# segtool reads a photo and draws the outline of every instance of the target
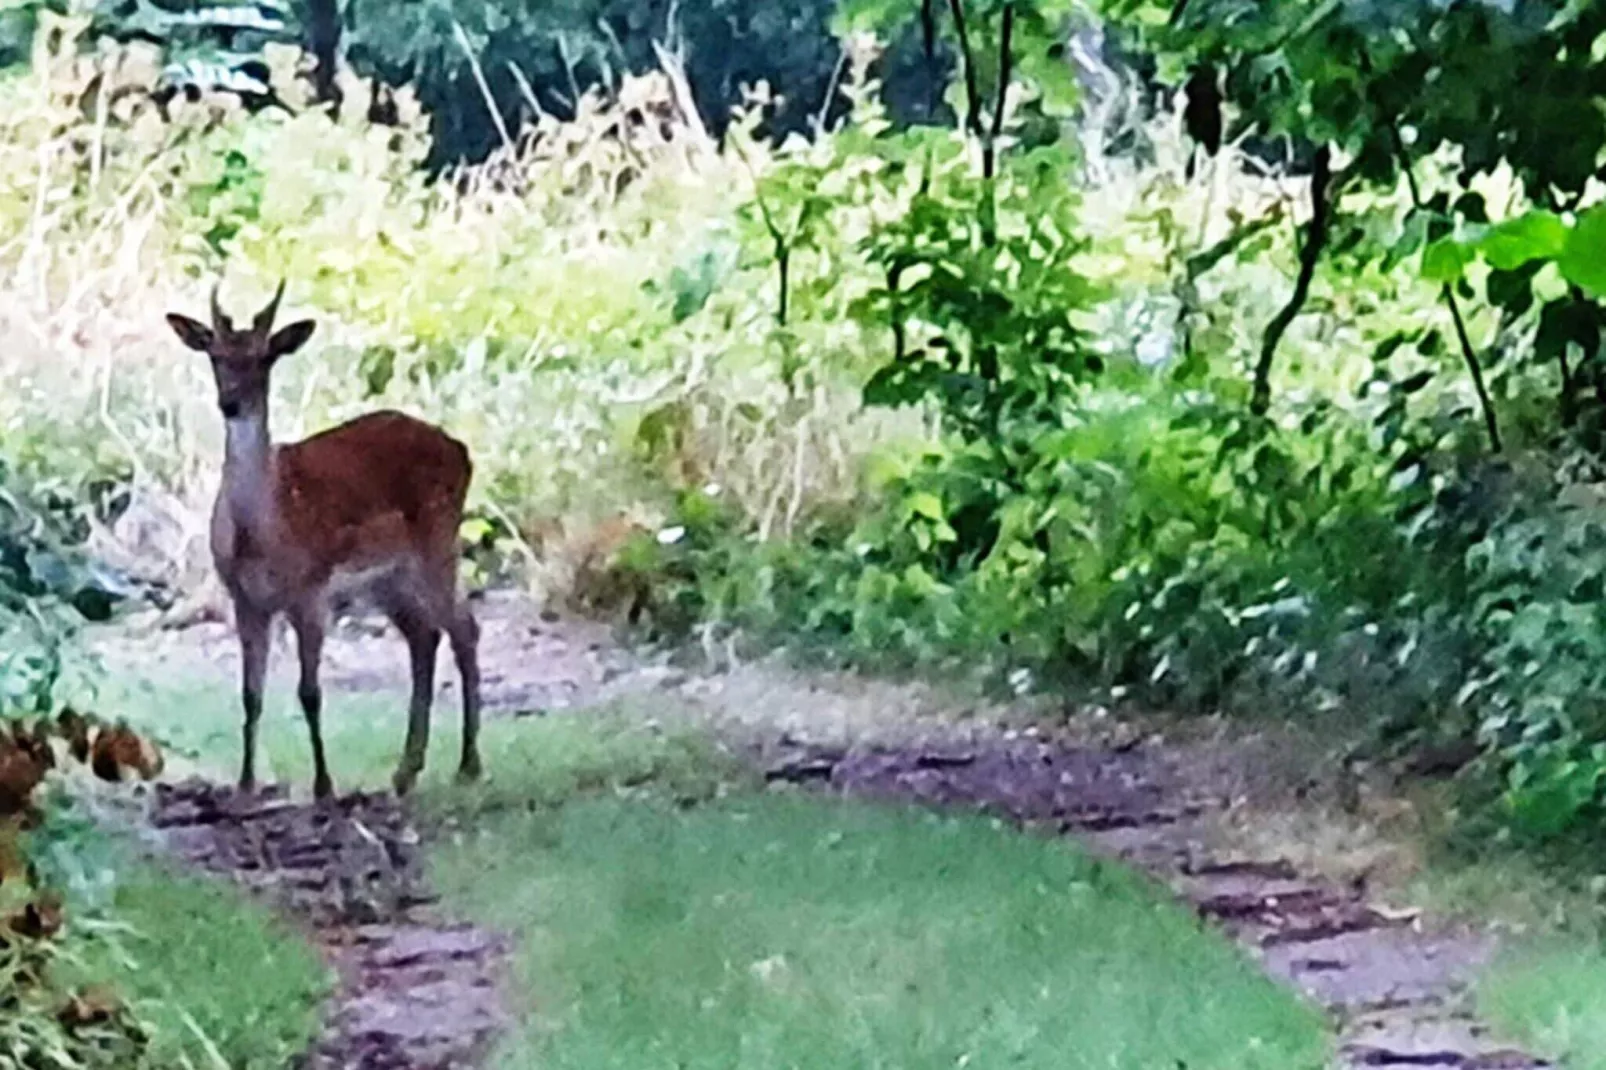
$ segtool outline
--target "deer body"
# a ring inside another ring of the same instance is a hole
[[[393,782],[398,794],[410,790],[425,762],[439,638],[447,635],[463,682],[463,737],[459,779],[474,779],[482,772],[477,747],[479,719],[478,627],[457,586],[458,533],[473,469],[466,446],[432,425],[395,411],[375,411],[294,443],[273,444],[268,421],[268,382],[272,364],[307,341],[313,326],[306,320],[270,334],[278,296],[245,332],[237,332],[217,307],[215,291],[212,329],[177,314],[168,318],[181,340],[211,356],[227,436],[222,476],[211,519],[210,542],[214,563],[234,608],[242,655],[243,751],[240,784],[254,786],[256,740],[273,618],[286,614],[297,639],[300,670],[298,697],[309,728],[315,768],[314,794],[321,798],[333,792],[322,741],[319,663],[333,601],[355,596],[376,606],[396,625],[409,645],[412,688],[406,743]]]

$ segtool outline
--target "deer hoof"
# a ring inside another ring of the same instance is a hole
[[[315,778],[313,789],[314,799],[321,801],[326,800],[333,796],[334,792],[331,779],[326,776]]]
[[[455,778],[459,784],[469,784],[479,781],[483,775],[482,765],[477,755],[472,757],[465,758],[460,765]]]
[[[415,784],[417,776],[417,772],[405,766],[397,770],[393,776],[392,781],[394,792],[398,797],[407,795]]]

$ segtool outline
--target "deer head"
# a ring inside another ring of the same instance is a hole
[[[271,369],[278,360],[302,347],[312,335],[316,323],[309,319],[297,321],[274,332],[273,325],[286,284],[281,280],[272,300],[254,316],[248,329],[237,329],[220,307],[218,286],[214,286],[211,296],[211,327],[178,313],[167,314],[167,321],[184,345],[210,357],[218,395],[218,407],[227,421],[266,408]]]

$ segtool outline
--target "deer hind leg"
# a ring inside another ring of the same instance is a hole
[[[441,632],[431,621],[429,616],[413,606],[399,605],[392,608],[390,616],[407,641],[410,655],[412,683],[407,732],[401,759],[393,778],[393,786],[397,795],[405,795],[410,791],[424,767],[429,742],[431,709],[434,693],[435,666]]]
[[[235,607],[236,627],[240,644],[242,665],[243,747],[239,787],[244,792],[255,788],[255,761],[257,733],[262,711],[263,691],[270,649],[270,616],[237,603]]]
[[[477,745],[480,723],[480,679],[477,656],[479,626],[467,602],[460,599],[456,604],[448,631],[452,652],[461,677],[462,691],[462,750],[457,780],[464,783],[477,780],[482,776],[483,768]]]
[[[327,628],[327,610],[320,604],[300,607],[291,615],[291,624],[297,638],[299,669],[298,697],[308,729],[314,762],[314,798],[321,800],[330,797],[334,791],[328,769],[324,745],[321,734],[321,718],[322,698],[319,676],[322,649]]]

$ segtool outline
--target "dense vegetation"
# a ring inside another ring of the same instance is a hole
[[[38,607],[100,617],[135,587],[187,591],[206,573],[201,524],[219,442],[203,369],[167,338],[160,312],[201,301],[219,272],[242,305],[288,275],[291,301],[320,315],[319,345],[284,370],[276,427],[286,437],[382,402],[447,421],[480,458],[469,537],[480,578],[513,577],[663,635],[802,644],[868,665],[960,668],[1013,688],[1084,687],[1186,711],[1259,707],[1365,724],[1380,742],[1474,742],[1480,758],[1464,771],[1469,826],[1548,846],[1594,829],[1606,804],[1606,556],[1598,458],[1606,425],[1606,207],[1599,207],[1606,9],[1557,1],[1405,0],[1391,4],[1106,0],[1095,14],[1137,63],[1111,67],[1085,47],[1090,13],[1066,0],[868,0],[780,9],[756,3],[642,4],[482,5],[467,25],[429,3],[387,19],[360,2],[337,12],[339,78],[293,71],[331,46],[330,12],[309,0],[229,55],[256,80],[244,96],[151,97],[164,64],[194,45],[194,20],[131,28],[132,8],[63,15],[44,3],[4,6],[14,66],[0,83],[1,454],[5,457],[0,553],[5,622],[38,640],[8,647],[0,678],[8,713],[52,710],[61,637]],[[75,571],[60,547],[78,543],[121,578]]]

